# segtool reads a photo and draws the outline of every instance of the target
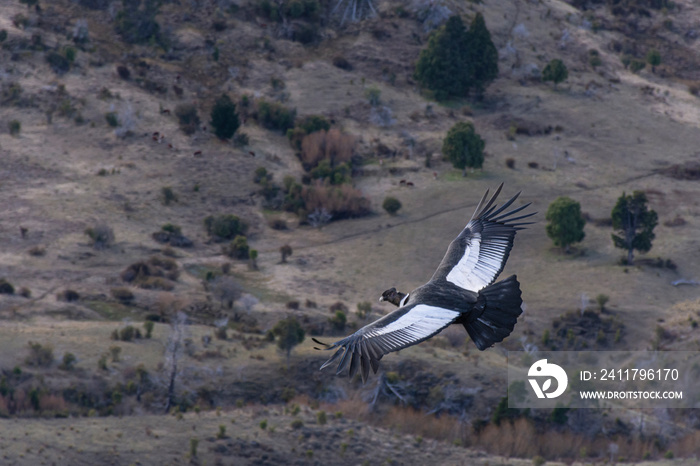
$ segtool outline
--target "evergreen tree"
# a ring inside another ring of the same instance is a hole
[[[582,241],[585,236],[584,229],[585,221],[581,213],[580,204],[572,199],[567,197],[560,197],[550,204],[546,214],[546,219],[549,223],[546,227],[546,233],[553,241],[555,246],[565,248],[565,252],[569,253],[571,244]]]
[[[223,140],[231,138],[240,126],[239,118],[236,112],[236,106],[227,94],[223,94],[216,102],[211,112],[211,124],[217,137]]]
[[[287,360],[289,361],[291,350],[297,345],[304,341],[305,333],[298,321],[292,316],[279,321],[272,329],[272,333],[277,337],[277,344],[278,348],[286,353]]]
[[[470,26],[468,33],[467,40],[468,46],[466,50],[467,60],[472,69],[472,80],[471,84],[480,98],[485,89],[498,75],[498,52],[491,38],[490,32],[487,28],[482,13],[477,13]]]
[[[568,70],[562,60],[558,59],[552,59],[545,67],[542,73],[542,81],[554,81],[555,87],[558,83],[562,82],[568,78]]]
[[[655,237],[653,230],[658,222],[658,217],[655,211],[648,209],[646,194],[641,191],[636,191],[631,195],[622,194],[612,211],[612,226],[618,232],[612,236],[615,247],[628,250],[627,261],[629,265],[633,265],[633,251],[648,252],[652,246],[652,242]]]
[[[475,128],[471,122],[458,122],[449,130],[443,142],[442,151],[444,156],[450,160],[455,168],[462,169],[464,177],[466,174],[466,168],[482,168],[484,157],[483,151],[485,146],[485,141],[475,132]]]
[[[468,95],[469,87],[473,72],[470,65],[465,56],[467,37],[467,32],[463,22],[457,14],[448,19],[447,23],[431,36],[427,47],[421,51],[415,70],[415,77],[421,85],[433,91],[437,100],[445,100],[451,97],[462,97]]]

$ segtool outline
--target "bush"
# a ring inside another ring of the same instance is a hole
[[[139,329],[131,325],[127,325],[127,326],[121,329],[118,334],[121,341],[129,342],[135,339],[141,339],[142,335]]]
[[[54,72],[58,74],[62,74],[70,70],[70,61],[63,55],[55,51],[51,51],[46,54],[46,60],[49,64]]]
[[[655,49],[652,49],[647,52],[646,57],[646,61],[653,67],[655,67],[661,64],[661,55],[659,51]]]
[[[14,119],[8,122],[8,127],[10,135],[15,136],[19,135],[19,134],[21,130],[21,124],[18,120]]]
[[[105,224],[97,224],[96,226],[87,228],[84,232],[90,239],[94,248],[97,249],[102,249],[111,246],[115,238],[112,228]]]
[[[110,290],[113,297],[118,300],[124,303],[128,303],[132,302],[134,298],[134,294],[129,288],[123,287],[117,287]]]
[[[552,81],[555,85],[566,80],[568,77],[568,70],[562,60],[558,59],[552,59],[545,67],[542,73],[542,80],[546,82],[547,81]]]
[[[640,71],[645,68],[646,64],[644,61],[637,59],[632,59],[629,64],[629,66],[630,70],[634,73],[636,73]]]
[[[471,122],[458,122],[449,130],[443,142],[442,152],[445,157],[450,160],[455,168],[462,169],[463,176],[466,176],[466,167],[481,168],[484,160],[484,151],[485,143],[476,131]]]
[[[339,310],[335,312],[333,317],[329,319],[329,323],[332,325],[333,329],[341,333],[345,328],[347,321],[347,317],[344,311]]]
[[[119,126],[119,124],[118,117],[116,112],[108,112],[106,113],[105,114],[105,119],[110,127],[115,127]]]
[[[39,343],[30,341],[28,344],[30,352],[29,356],[25,359],[25,363],[30,366],[47,367],[51,365],[54,360],[53,349],[50,345],[43,346]]]
[[[383,202],[382,207],[391,215],[395,215],[402,206],[401,202],[397,199],[393,197],[386,197]]]
[[[5,29],[1,29],[3,30],[0,30],[0,43],[4,42],[7,39],[8,35],[7,31]]]
[[[235,147],[243,147],[248,145],[249,143],[249,138],[247,134],[243,132],[236,132],[233,138],[233,143]]]
[[[293,254],[293,250],[291,246],[287,244],[284,245],[280,247],[281,261],[282,263],[286,263],[288,257],[292,255]]]
[[[371,106],[378,106],[381,102],[381,93],[380,89],[375,86],[371,86],[365,90],[365,96]]]
[[[236,106],[227,94],[223,94],[216,102],[211,112],[211,119],[210,123],[217,137],[222,140],[231,138],[240,126],[238,115],[236,112]]]
[[[250,249],[246,237],[242,235],[237,235],[234,239],[228,246],[224,246],[223,250],[225,254],[229,257],[244,260],[250,258]]]
[[[171,187],[170,186],[166,186],[162,188],[161,189],[162,201],[165,206],[169,205],[173,202],[177,202],[178,198]]]
[[[6,279],[2,278],[0,278],[0,294],[14,294],[15,290],[14,286],[7,281]]]
[[[337,67],[346,71],[352,71],[353,67],[352,65],[345,57],[341,56],[335,56],[332,61],[332,64]]]
[[[209,216],[204,219],[204,224],[207,234],[218,241],[230,240],[236,237],[236,236],[245,234],[248,228],[248,224],[235,215],[229,214],[227,215]]]
[[[360,191],[348,185],[333,186],[325,185],[319,182],[315,182],[310,186],[304,187],[302,191],[301,196],[308,212],[320,211],[325,211],[336,220],[359,217],[369,214],[371,210],[369,200],[363,196]]]
[[[311,133],[303,137],[301,145],[301,160],[305,169],[309,171],[318,166],[321,161],[328,160],[329,167],[333,169],[344,163],[350,162],[355,150],[356,142],[355,137],[343,133],[337,129],[332,129],[327,131],[323,130]]]
[[[369,301],[365,301],[357,304],[357,311],[358,317],[362,318],[363,319],[367,317],[368,317],[372,310],[372,307],[370,302]]]
[[[74,290],[70,289],[67,289],[57,294],[57,298],[59,301],[72,302],[76,301],[80,299],[80,294]]]
[[[294,127],[294,122],[296,115],[296,110],[291,110],[277,103],[271,103],[261,99],[258,103],[257,114],[257,120],[262,126],[268,129],[281,131],[285,133],[289,129]]]
[[[77,359],[75,355],[73,353],[67,352],[65,352],[63,358],[62,357],[62,362],[59,366],[60,369],[68,371],[73,370],[76,363],[77,363]]]
[[[143,325],[145,332],[145,338],[149,339],[152,337],[152,333],[154,329],[154,322],[149,320],[150,321],[145,321]]]
[[[178,104],[175,109],[175,114],[178,119],[180,129],[187,135],[193,135],[199,127],[200,121],[195,105],[191,103]]]

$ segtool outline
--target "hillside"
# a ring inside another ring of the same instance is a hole
[[[340,430],[369,431],[383,440],[364,447],[358,458],[412,464],[414,458],[449,463],[507,461],[494,456],[587,462],[608,459],[612,441],[617,455],[631,461],[688,458],[695,453],[698,419],[690,410],[621,413],[574,409],[562,426],[551,421],[549,413],[517,414],[508,422],[494,422],[498,404],[506,394],[506,351],[542,344],[545,331],[555,334],[555,322],[581,331],[578,342],[600,350],[697,350],[698,286],[671,283],[700,280],[698,149],[700,145],[700,48],[696,21],[700,7],[690,0],[657,9],[643,1],[614,2],[545,0],[540,2],[374,1],[377,14],[352,22],[346,1],[311,2],[319,9],[278,20],[270,8],[288,3],[245,0],[180,2],[57,0],[29,7],[16,1],[0,4],[0,29],[8,32],[0,47],[0,278],[12,284],[15,294],[1,294],[0,416],[10,416],[0,442],[9,442],[16,426],[26,429],[25,444],[13,444],[7,454],[18,464],[35,464],[33,441],[85,464],[103,458],[97,450],[81,458],[75,439],[51,443],[42,436],[92,425],[123,432],[162,422],[178,424],[176,415],[164,417],[172,359],[179,360],[174,400],[188,424],[205,424],[210,437],[225,423],[231,445],[212,445],[207,462],[239,458],[253,437],[263,451],[270,438],[249,435],[264,417],[280,416],[279,426],[292,422],[287,409],[299,404],[309,425],[319,409],[345,412]],[[527,310],[506,342],[479,353],[459,328],[424,343],[384,358],[380,373],[365,385],[316,370],[322,362],[308,335],[329,341],[391,310],[376,301],[387,287],[408,291],[426,282],[484,192],[505,182],[503,198],[521,190],[519,202],[533,204],[539,222],[518,234],[503,277],[517,272]],[[296,110],[296,123],[321,115],[351,150],[349,184],[367,199],[370,214],[312,225],[307,210],[287,211],[279,208],[286,176],[306,192],[315,186],[286,133],[265,123],[261,101]],[[482,97],[438,103],[428,98],[413,78],[414,65],[435,26],[453,13],[469,19],[481,11],[499,53],[499,75]],[[622,192],[644,191],[659,218],[651,252],[637,255],[636,266],[623,266],[610,238],[609,214]],[[566,255],[545,234],[546,207],[560,195],[576,199],[586,214],[585,239]],[[485,166],[464,176],[441,156],[442,139],[458,121],[471,121],[486,143]],[[248,225],[245,235],[256,260],[237,259],[221,252],[230,244],[206,233],[205,217],[234,214]],[[244,137],[224,142],[212,133],[210,110],[224,92],[236,103]],[[285,359],[268,337],[276,322],[292,314],[302,323],[308,337]],[[343,462],[334,449],[304,445],[297,462]],[[558,85],[541,81],[541,71],[553,57],[564,60],[569,78]],[[166,224],[177,225],[193,246],[166,245],[153,238]],[[145,333],[144,321],[155,321],[152,338],[115,342],[110,336],[130,325]],[[585,331],[584,310],[596,311],[595,297],[603,293],[610,299],[591,332]],[[167,440],[167,453],[184,459],[189,439],[184,431]],[[177,312],[188,316],[180,350],[171,350]],[[200,118],[188,135],[177,114],[189,104]],[[279,427],[286,446],[272,446],[269,463],[295,441],[296,430]],[[29,341],[54,348],[50,362],[42,364],[30,350]],[[100,444],[120,450],[115,465],[138,460],[107,436]],[[387,195],[399,199],[403,207],[392,217],[381,206]],[[662,63],[637,70],[650,50],[658,50]],[[37,424],[33,416],[85,416]],[[347,318],[347,325],[328,322],[339,309]],[[77,357],[68,370],[60,367],[65,352]],[[390,456],[392,441],[405,446],[402,456]],[[280,247],[291,245],[292,256],[281,262]],[[515,424],[523,435],[509,443],[508,434]],[[368,317],[355,311],[364,302],[372,303]],[[217,420],[216,408],[224,409],[226,422]],[[260,182],[259,168],[264,168],[270,181]],[[101,230],[105,246],[92,240]],[[149,455],[143,464],[164,461]]]

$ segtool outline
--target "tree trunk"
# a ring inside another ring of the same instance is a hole
[[[633,265],[633,248],[629,248],[628,251],[627,261],[628,265]]]
[[[565,254],[570,254],[570,246],[571,245],[567,244],[565,246]]]
[[[462,172],[462,176],[464,177],[468,176],[467,175],[466,167],[464,167]]]

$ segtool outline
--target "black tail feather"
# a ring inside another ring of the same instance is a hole
[[[483,303],[483,310],[480,315],[472,314],[463,324],[466,330],[478,348],[483,350],[504,339],[512,332],[518,318],[522,313],[522,304],[521,293],[517,277],[514,275],[502,281],[493,284],[479,291],[479,301]]]

